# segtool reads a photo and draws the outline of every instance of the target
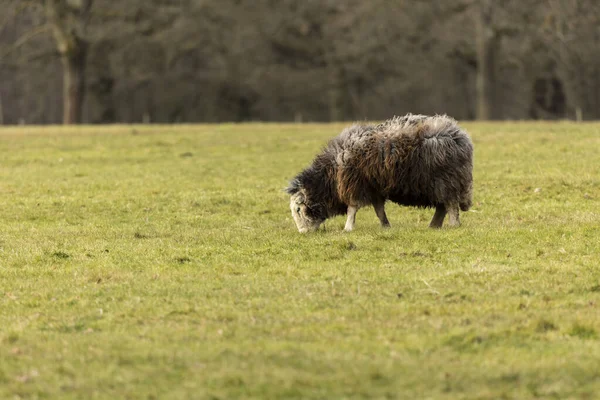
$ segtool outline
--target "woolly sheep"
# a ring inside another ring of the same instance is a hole
[[[390,227],[384,208],[385,201],[389,200],[400,205],[435,208],[435,213],[429,227],[441,229],[445,216],[449,213],[449,226],[460,226],[459,210],[466,211],[470,208],[472,199],[472,184],[473,146],[469,135],[459,127],[454,119],[445,115],[428,116],[408,114],[402,117],[395,117],[378,125],[368,125],[356,124],[345,129],[328,143],[327,147],[315,158],[312,164],[293,179],[286,191],[291,195],[290,208],[298,230],[302,233],[316,230],[326,219],[338,215],[348,215],[344,231],[351,231],[354,226],[356,212],[362,207],[372,205],[383,227]]]

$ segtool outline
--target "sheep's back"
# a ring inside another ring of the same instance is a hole
[[[431,117],[409,115],[392,119],[376,126],[367,126],[355,125],[347,129],[329,144],[330,149],[334,152],[337,165],[338,189],[341,198],[349,202],[357,200],[361,203],[369,203],[378,198],[384,197],[401,204],[427,207],[446,202],[450,198],[458,198],[472,183],[471,173],[472,167],[472,146],[469,136],[458,127],[454,119],[444,116]]]

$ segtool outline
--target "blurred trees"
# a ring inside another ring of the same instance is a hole
[[[501,2],[486,0],[411,1],[407,0],[145,0],[0,0],[0,123],[26,123],[199,122],[263,120],[278,121],[313,121],[379,119],[408,112],[447,113],[461,119],[600,118],[600,4],[593,0],[508,0]]]
[[[564,87],[565,93],[569,102],[570,114],[575,114],[577,118],[600,119],[600,3],[594,0],[548,0],[546,9],[544,13],[544,21],[541,31],[541,36],[552,55],[554,76],[556,83]]]

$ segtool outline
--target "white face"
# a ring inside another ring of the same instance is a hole
[[[292,216],[300,233],[304,233],[317,230],[321,223],[321,222],[312,220],[306,213],[307,208],[304,202],[305,197],[302,192],[298,192],[291,196],[290,205]]]

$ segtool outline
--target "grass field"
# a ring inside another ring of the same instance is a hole
[[[198,126],[1,128],[0,134],[0,399],[194,399],[271,398],[336,399],[347,398],[402,399],[597,398],[600,388],[600,124],[542,123],[464,124],[475,143],[474,202],[472,212],[462,213],[462,228],[435,230],[426,228],[434,211],[386,206],[392,229],[382,230],[372,208],[359,211],[354,232],[343,234],[344,217],[329,220],[317,234],[300,235],[295,227],[283,187],[343,125],[289,125],[263,124]]]

